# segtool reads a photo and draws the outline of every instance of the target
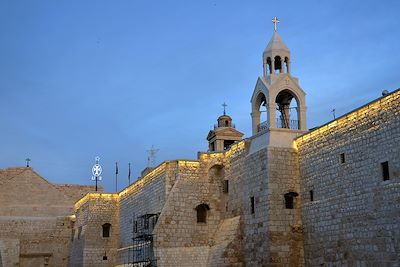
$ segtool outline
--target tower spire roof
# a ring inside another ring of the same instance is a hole
[[[289,51],[288,47],[285,45],[281,37],[277,31],[274,31],[274,32],[271,39],[268,44],[264,51],[265,52],[269,52],[274,50]]]

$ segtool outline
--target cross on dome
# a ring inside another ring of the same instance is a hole
[[[223,115],[226,115],[226,107],[228,106],[225,102],[222,104],[223,108]]]
[[[277,31],[277,24],[280,22],[276,16],[272,19],[272,21],[274,25],[274,31]]]

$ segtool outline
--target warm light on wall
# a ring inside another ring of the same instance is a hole
[[[119,200],[119,195],[114,193],[87,193],[84,197],[77,201],[74,206],[75,210],[77,210],[83,205],[89,201],[100,199],[103,200]]]
[[[245,146],[245,142],[243,139],[242,141],[235,143],[232,145],[231,146],[225,153],[225,155],[229,157],[233,154],[235,153],[242,152],[244,150]]]
[[[181,167],[197,167],[201,164],[200,163],[199,161],[183,160],[179,160],[178,162],[178,166]]]
[[[153,170],[149,173],[121,191],[119,194],[120,197],[124,196],[131,193],[132,191],[136,191],[139,187],[140,188],[146,183],[156,176],[165,171],[167,163],[168,162],[164,162],[158,166]]]
[[[375,115],[380,112],[388,110],[392,106],[387,103],[391,102],[395,103],[395,101],[399,102],[400,98],[400,90],[396,90],[396,91],[390,94],[370,103],[359,108],[349,113],[342,116],[337,119],[326,124],[318,128],[295,139],[295,148],[303,142],[315,138],[319,138],[334,128],[341,127],[348,125],[352,121],[354,122],[360,119],[360,117],[367,116],[371,116]],[[396,104],[400,106],[400,103]]]

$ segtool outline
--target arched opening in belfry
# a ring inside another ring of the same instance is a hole
[[[287,73],[290,73],[289,58],[287,57],[285,57],[284,62],[284,69],[285,71],[283,72]]]
[[[259,92],[259,93],[254,104],[255,105],[254,109],[256,110],[252,111],[255,113],[253,119],[256,120],[257,129],[257,133],[258,132],[265,130],[269,127],[267,112],[267,101],[265,95],[261,92]]]
[[[268,74],[272,74],[272,62],[270,57],[268,57],[266,61],[267,70],[266,73]]]
[[[274,67],[275,73],[281,73],[283,72],[283,68],[281,67],[283,67],[282,60],[280,56],[275,56],[274,61]]]
[[[275,100],[276,104],[276,127],[279,128],[296,129],[300,129],[299,103],[294,93],[287,89],[279,92]]]
[[[197,217],[197,223],[206,223],[207,221],[207,214],[210,209],[208,205],[203,203],[203,204],[198,205],[195,209],[196,209]]]

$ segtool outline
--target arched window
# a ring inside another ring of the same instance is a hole
[[[206,204],[201,204],[196,207],[197,217],[197,223],[206,223],[207,221],[207,211],[210,209],[208,205]]]
[[[110,232],[111,224],[107,223],[106,223],[102,225],[102,237],[110,237]]]
[[[295,197],[299,196],[298,195],[298,193],[294,192],[289,192],[284,195],[285,203],[285,208],[288,209],[294,209],[295,204],[294,201]]]
[[[268,70],[267,68],[267,74],[272,74],[272,62],[270,57],[268,57],[267,60],[267,66]]]
[[[285,66],[285,73],[290,73],[289,58],[287,57],[286,56],[284,60]]]
[[[275,73],[282,73],[283,71],[282,64],[282,60],[280,56],[275,56],[274,61],[274,67]]]

